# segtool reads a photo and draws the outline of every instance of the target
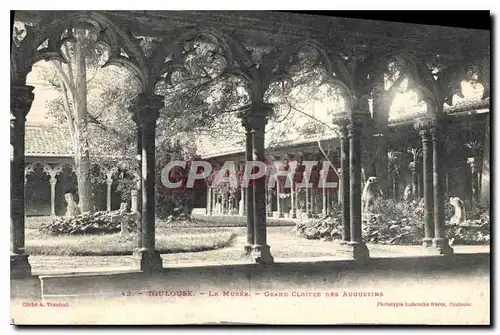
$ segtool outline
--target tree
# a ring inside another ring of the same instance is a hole
[[[53,71],[48,70],[42,71],[42,75],[60,92],[59,107],[60,114],[59,119],[66,122],[72,142],[74,152],[75,170],[78,186],[79,205],[82,212],[87,212],[91,210],[91,195],[90,160],[87,93],[87,78],[88,68],[97,70],[98,64],[102,57],[102,48],[96,48],[94,43],[95,35],[83,27],[77,27],[67,32],[67,38],[61,49],[66,61],[54,60],[51,63]]]

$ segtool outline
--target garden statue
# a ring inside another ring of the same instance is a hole
[[[381,189],[376,178],[377,177],[369,177],[364,187],[362,195],[362,209],[364,212],[369,211],[369,212],[373,211],[374,205],[375,205],[375,201],[379,196],[384,197]]]
[[[406,201],[411,200],[413,194],[412,193],[412,185],[407,185],[404,190],[403,199]]]
[[[242,197],[239,201],[239,215],[243,216],[244,215],[245,207],[244,200]]]
[[[127,213],[127,208],[128,206],[126,202],[121,203],[121,204],[117,214],[112,214],[111,220],[114,222],[119,222],[120,224],[120,236],[125,237],[129,236],[129,217],[137,215],[137,213]]]
[[[120,205],[119,211],[122,215],[126,213],[127,211],[127,204],[126,202],[122,202]]]
[[[65,196],[65,200],[67,204],[67,207],[65,216],[68,217],[74,217],[80,214],[80,210],[77,204],[74,200],[73,195],[72,193],[66,193]]]
[[[454,215],[450,220],[450,224],[459,225],[466,224],[467,222],[465,213],[465,209],[463,201],[459,198],[457,197],[450,197],[449,201],[452,206],[453,204],[455,211]]]

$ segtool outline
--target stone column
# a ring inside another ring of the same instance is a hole
[[[424,181],[423,166],[422,164],[418,164],[417,169],[418,187],[418,195],[419,199],[425,198],[424,197],[424,191],[423,187]]]
[[[57,179],[55,176],[51,176],[50,178],[51,194],[51,216],[55,216],[56,215],[55,208],[55,199],[56,187]]]
[[[11,234],[10,257],[10,274],[11,278],[27,277],[31,275],[31,267],[28,260],[28,256],[25,252],[25,196],[24,192],[25,186],[25,121],[34,99],[33,86],[11,86],[11,144],[13,147],[13,155],[11,163]]]
[[[218,209],[217,204],[217,200],[218,194],[217,196],[217,191],[216,189],[212,189],[212,214],[218,215],[219,214],[217,210]]]
[[[227,191],[223,190],[222,193],[222,214],[225,215],[229,214],[228,211],[229,207],[228,204],[227,195]]]
[[[303,178],[305,186],[305,209],[306,215],[308,218],[312,217],[312,215],[310,203],[310,192],[311,194],[309,187],[308,188],[309,179],[306,173],[304,171]]]
[[[141,157],[142,167],[141,171],[142,177],[142,247],[135,251],[134,255],[140,266],[141,271],[145,271],[150,272],[155,270],[162,269],[162,260],[160,255],[155,248],[155,151],[155,138],[156,122],[159,116],[159,110],[164,107],[163,96],[149,96],[142,94],[138,96],[137,113],[137,119],[142,129],[142,153]]]
[[[212,188],[211,186],[207,186],[207,206],[206,215],[212,216]]]
[[[433,147],[433,177],[434,199],[434,234],[433,245],[434,251],[440,254],[447,255],[453,254],[453,250],[449,245],[445,232],[444,196],[444,175],[442,167],[443,162],[441,158],[443,154],[442,147],[443,140],[440,132],[441,130],[438,124],[436,127],[431,128],[432,141]]]
[[[266,187],[266,179],[263,175],[261,178],[254,180],[254,205],[253,209],[254,213],[254,236],[253,257],[257,263],[266,264],[271,264],[275,262],[270,252],[270,248],[267,242],[267,225],[265,197]],[[251,112],[248,116],[248,121],[252,129],[254,160],[264,162],[265,158],[265,128],[267,121],[267,117],[272,114],[272,104],[257,103],[253,104]]]
[[[350,123],[347,127],[348,131],[348,137],[350,144],[349,158],[350,192],[350,240],[347,244],[352,250],[353,258],[357,260],[365,260],[369,258],[369,251],[362,239],[361,184],[361,136],[363,128],[363,122],[366,117],[365,113],[359,112],[360,113],[352,112]]]
[[[294,174],[290,174],[291,184],[291,191],[290,189],[291,195],[291,217],[296,219],[297,215],[296,211],[297,207],[297,203],[296,184],[294,178]]]
[[[135,101],[132,110],[135,113],[132,118],[137,125],[136,150],[136,169],[135,173],[136,181],[136,201],[137,199],[136,208],[137,244],[138,249],[142,249],[142,230],[143,232],[142,223],[142,192],[143,188],[142,181],[142,132],[142,126],[138,118],[138,110]]]
[[[63,165],[52,166],[48,164],[44,163],[41,163],[42,168],[43,170],[50,178],[49,180],[51,188],[51,216],[55,216],[56,215],[55,208],[55,198],[56,192],[57,176],[61,171],[62,173]]]
[[[138,194],[137,190],[133,190],[135,189],[131,190],[131,213],[138,213]]]
[[[281,186],[279,182],[279,180],[278,179],[276,185],[277,193],[276,191],[277,207],[278,217],[281,218],[285,217],[284,216],[283,210],[282,207],[282,200],[280,196],[281,194]]]
[[[480,195],[480,201],[486,203],[490,204],[490,142],[490,115],[488,115],[486,121],[484,138],[483,147],[483,160],[479,163],[483,165],[482,166],[480,180],[481,180]]]
[[[416,167],[416,161],[410,162],[409,167],[409,168],[412,174],[412,197],[416,200],[418,196],[417,191],[418,185],[418,181]]]
[[[246,205],[247,235],[247,239],[245,247],[244,245],[244,250],[247,255],[251,254],[253,247],[255,238],[255,234],[254,203],[254,184],[250,181],[247,186],[245,190]],[[245,137],[246,141],[245,146],[245,156],[247,164],[248,164],[254,160],[253,153],[254,150],[253,145],[253,135],[252,131],[245,114],[242,118],[242,122],[245,129]],[[246,111],[247,113],[250,111]]]
[[[310,196],[311,202],[310,206],[311,212],[311,217],[315,217],[316,213],[316,193],[317,190],[313,185],[310,190]]]
[[[474,157],[470,157],[466,160],[471,169],[471,210],[473,214],[476,212],[476,204],[478,197],[478,184],[479,186],[478,179],[477,166]]]
[[[418,131],[422,141],[423,169],[423,186],[424,208],[424,230],[423,247],[428,248],[432,246],[432,240],[434,237],[434,220],[433,216],[434,202],[432,162],[433,156],[432,148],[430,144],[430,130],[433,125],[433,120],[427,117],[424,117],[417,120],[414,124],[414,128]]]
[[[111,212],[111,187],[113,184],[113,178],[110,176],[106,176],[106,210],[109,212]]]
[[[326,185],[327,179],[326,181],[328,171],[321,170],[323,171],[320,172],[324,175],[323,179],[325,183],[326,184],[322,185],[322,215],[325,216],[327,215],[328,207],[328,202]]]
[[[341,125],[340,134],[341,156],[341,172],[340,179],[341,189],[340,200],[342,204],[342,223],[343,229],[342,244],[346,244],[350,239],[350,177],[349,173],[350,169],[349,159],[350,145],[349,147],[347,124],[345,120]]]
[[[268,208],[268,217],[272,217],[273,216],[272,203],[272,189],[268,189],[267,192],[266,200]]]

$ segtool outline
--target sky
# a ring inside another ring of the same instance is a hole
[[[40,74],[40,69],[44,67],[50,65],[46,62],[42,61],[35,64],[32,71],[27,78],[27,85],[31,85],[35,87],[34,94],[36,95],[29,113],[27,117],[27,123],[40,123],[49,124],[53,122],[53,118],[47,118],[49,110],[46,105],[47,102],[56,98],[57,98],[59,93],[55,89],[50,89],[44,81],[38,78]]]

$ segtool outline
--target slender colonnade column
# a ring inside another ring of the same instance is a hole
[[[362,239],[361,195],[361,134],[363,127],[363,122],[365,117],[364,113],[360,113],[352,112],[350,123],[347,127],[348,131],[348,138],[350,143],[349,160],[350,170],[349,168],[350,180],[350,241],[346,244],[352,248],[353,258],[357,260],[364,260],[369,258],[369,251]]]
[[[422,141],[423,169],[423,184],[424,206],[424,230],[423,247],[428,248],[432,246],[432,241],[434,237],[434,221],[433,216],[434,202],[432,166],[433,155],[430,135],[430,130],[432,126],[432,119],[425,117],[417,120],[414,125],[415,129],[419,131]]]
[[[252,251],[255,237],[254,236],[255,225],[254,220],[254,198],[253,183],[249,182],[245,190],[246,205],[247,233],[247,239],[245,247],[244,245],[244,250],[247,255],[250,255]],[[253,135],[252,130],[245,116],[242,116],[242,123],[245,129],[246,143],[245,150],[246,166],[247,170],[249,167],[249,163],[253,161]]]
[[[155,138],[156,122],[159,116],[159,111],[164,105],[162,96],[149,96],[142,94],[139,96],[137,108],[137,119],[142,129],[142,153],[141,157],[142,167],[141,172],[142,186],[142,244],[141,248],[135,251],[134,256],[138,261],[140,270],[150,272],[162,268],[162,260],[160,255],[155,248]]]
[[[11,86],[11,144],[13,147],[13,156],[11,162],[11,229],[10,260],[11,278],[17,278],[31,276],[31,266],[28,260],[28,256],[25,252],[25,148],[25,125],[26,117],[31,107],[34,97],[33,91],[34,86]]]
[[[265,175],[254,180],[254,198],[253,196],[254,205],[253,209],[254,215],[254,236],[253,257],[257,263],[266,264],[270,264],[274,263],[274,259],[270,252],[270,248],[267,242],[267,224],[265,194],[266,190]],[[267,122],[267,118],[272,112],[272,104],[259,103],[253,105],[250,115],[248,117],[248,122],[252,129],[254,160],[264,163],[265,155],[265,127]]]
[[[341,181],[342,187],[341,191],[342,213],[342,221],[343,229],[342,242],[340,243],[346,244],[350,239],[350,180],[349,153],[350,151],[348,137],[347,123],[344,122],[341,126]]]
[[[434,198],[434,233],[433,246],[438,254],[449,255],[455,253],[450,246],[445,234],[444,198],[444,175],[442,167],[442,158],[443,153],[442,148],[443,141],[441,136],[439,124],[431,129],[433,148],[433,176]]]

